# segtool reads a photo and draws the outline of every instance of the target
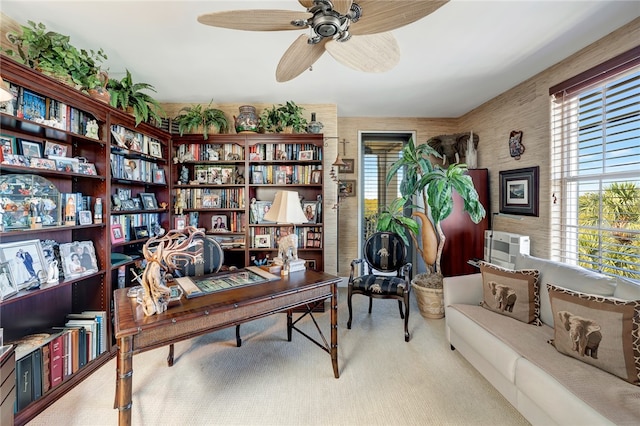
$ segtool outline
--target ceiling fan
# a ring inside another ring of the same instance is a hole
[[[343,64],[358,71],[371,72],[383,72],[391,69],[398,63],[400,55],[398,45],[394,37],[389,31],[414,22],[430,14],[449,1],[413,0],[297,0],[307,11],[271,10],[239,10],[215,12],[199,16],[198,21],[203,24],[223,28],[256,31],[272,31],[310,29],[309,34],[302,34],[295,40],[283,55],[276,70],[276,81],[281,82],[292,80],[313,65],[326,50],[337,60]]]

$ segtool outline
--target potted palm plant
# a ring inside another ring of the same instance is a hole
[[[415,227],[409,225],[405,217],[401,223],[418,243],[416,245],[427,268],[427,273],[417,274],[412,283],[416,292],[422,315],[429,318],[440,318],[445,315],[442,299],[442,287],[441,258],[446,239],[441,224],[453,211],[453,191],[458,192],[464,203],[464,208],[474,223],[478,223],[485,217],[486,212],[480,201],[472,180],[468,173],[466,164],[452,163],[445,169],[431,162],[430,157],[442,158],[440,154],[427,144],[415,145],[411,138],[403,149],[400,158],[390,166],[386,179],[387,186],[394,179],[399,169],[404,168],[403,179],[400,186],[401,198],[394,202],[399,206],[403,206],[415,196],[421,197],[425,212],[416,211],[412,214],[420,219],[421,224],[419,233],[415,232]],[[435,296],[436,301],[420,300],[420,294],[429,293]]]
[[[202,126],[204,139],[208,139],[208,133],[210,128],[216,128],[219,133],[227,133],[229,130],[229,123],[223,111],[216,108],[211,108],[211,102],[206,108],[199,104],[192,106],[184,107],[179,111],[184,113],[179,115],[174,118],[174,122],[178,124],[178,129],[181,137],[185,133],[191,133]]]
[[[126,74],[121,80],[109,79],[107,83],[107,88],[110,95],[110,105],[121,110],[133,113],[136,121],[136,126],[142,122],[147,122],[152,119],[161,123],[164,112],[158,102],[151,96],[142,90],[156,91],[154,87],[147,83],[133,83],[131,72],[127,69]]]

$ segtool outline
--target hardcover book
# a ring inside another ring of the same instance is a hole
[[[46,107],[46,98],[43,96],[29,90],[25,89],[23,91],[22,109],[23,111],[23,118],[30,120],[44,120],[47,114]]]

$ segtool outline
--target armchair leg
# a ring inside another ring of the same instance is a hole
[[[410,309],[409,298],[409,294],[405,293],[404,299],[405,307],[404,327],[405,335],[405,342],[409,342],[410,339],[410,335],[408,329],[408,325]]]
[[[369,297],[369,306],[368,313],[371,314],[372,312],[372,303],[373,299],[370,295]]]
[[[398,300],[398,303],[400,315],[401,319],[405,319],[405,314],[403,312],[402,301]]]
[[[350,329],[351,329],[352,321],[352,299],[351,301],[352,295],[351,288],[349,288],[347,301],[349,316],[347,324],[347,328]]]

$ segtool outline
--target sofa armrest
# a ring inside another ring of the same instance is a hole
[[[445,308],[452,304],[466,304],[477,305],[483,300],[482,273],[477,273],[473,274],[451,277],[445,277],[443,281],[444,304]]]

